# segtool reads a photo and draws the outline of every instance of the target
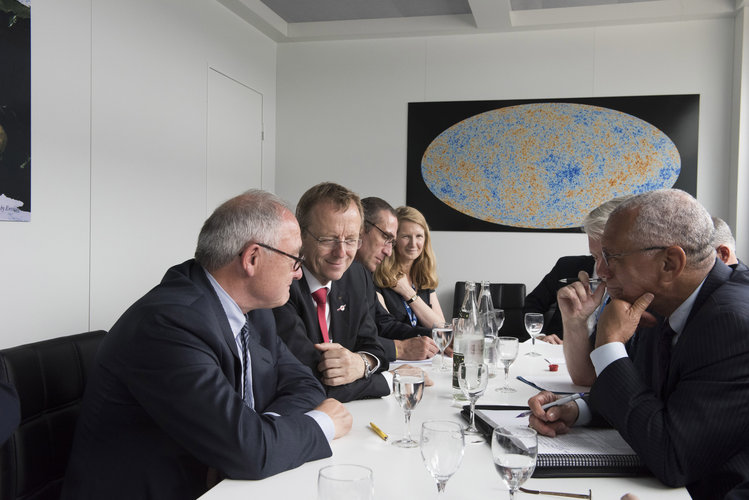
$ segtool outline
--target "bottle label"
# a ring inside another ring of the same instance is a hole
[[[460,365],[464,362],[464,354],[453,352],[453,360],[452,383],[452,387],[459,390],[460,388],[458,377],[458,369]]]

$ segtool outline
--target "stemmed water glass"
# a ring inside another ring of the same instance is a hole
[[[449,369],[445,364],[445,359],[444,351],[451,341],[453,336],[453,328],[452,323],[441,322],[439,323],[435,323],[432,332],[432,337],[440,352],[441,361],[440,364],[440,371],[448,371]]]
[[[459,366],[459,384],[462,391],[470,402],[470,425],[464,432],[469,443],[482,443],[484,440],[480,432],[475,425],[475,404],[477,400],[484,392],[487,386],[488,380],[488,368],[486,364],[464,363]]]
[[[420,447],[421,455],[425,466],[435,479],[437,484],[438,497],[443,497],[446,483],[459,467],[462,461],[465,446],[463,428],[459,423],[450,421],[435,421],[425,421],[421,426]]]
[[[517,390],[509,386],[509,373],[510,365],[514,362],[518,355],[519,343],[518,339],[514,337],[498,337],[496,341],[496,346],[497,358],[504,366],[504,385],[495,389],[497,392],[513,393]]]
[[[350,464],[337,464],[327,466],[320,469],[318,475],[318,500],[374,500],[374,487],[372,470],[365,466]]]
[[[524,319],[525,327],[532,339],[532,348],[531,352],[525,354],[528,356],[542,356],[535,351],[535,343],[536,337],[540,334],[543,327],[544,317],[542,313],[526,313]]]
[[[397,401],[403,409],[405,415],[406,433],[404,437],[393,442],[393,445],[406,448],[416,447],[420,444],[412,438],[410,424],[411,413],[422,398],[424,387],[424,374],[421,369],[411,366],[402,366],[393,371],[393,393]]]
[[[491,448],[495,467],[505,485],[509,488],[510,500],[514,500],[514,495],[517,490],[532,474],[535,468],[538,447],[537,434],[535,430],[528,427],[518,426],[506,429],[499,427],[493,430]]]

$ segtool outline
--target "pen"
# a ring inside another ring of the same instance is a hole
[[[585,395],[585,393],[577,393],[556,400],[552,402],[546,404],[541,407],[545,410],[555,406],[559,406],[575,400],[579,399]],[[516,418],[519,418],[529,416],[533,411],[527,411],[519,414]]]
[[[370,422],[370,426],[373,431],[380,437],[385,441],[387,441],[388,437],[388,435],[386,434],[378,427],[372,422]]]
[[[568,284],[580,281],[578,278],[563,278],[558,281],[565,284]],[[600,278],[588,278],[589,284],[599,284],[603,282],[604,281]]]

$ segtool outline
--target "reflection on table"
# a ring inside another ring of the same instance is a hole
[[[326,465],[349,463],[366,465],[374,471],[375,497],[380,500],[406,498],[420,499],[437,497],[434,480],[422,463],[419,448],[405,449],[389,444],[403,435],[405,428],[403,411],[392,396],[379,399],[349,402],[345,404],[355,419],[350,433],[332,443],[333,456],[327,459],[311,462],[294,469],[260,481],[224,480],[200,498],[207,500],[225,500],[255,498],[284,498],[315,499],[318,470]],[[494,390],[503,383],[501,367],[490,381],[484,396],[478,400],[478,404],[526,405],[528,399],[539,391],[517,379],[518,374],[530,379],[550,380],[562,384],[570,380],[563,363],[556,372],[549,372],[547,359],[556,362],[563,358],[562,347],[540,342],[536,342],[536,350],[543,355],[537,357],[523,356],[530,348],[530,340],[520,345],[520,354],[510,370],[510,384],[518,392],[502,393]],[[595,499],[618,499],[625,493],[634,493],[642,499],[690,499],[685,488],[670,489],[652,477],[608,478],[532,478],[523,486],[528,489],[580,493],[591,491]],[[447,483],[446,498],[465,498],[467,493],[485,498],[505,499],[508,494],[494,469],[489,444],[467,444],[461,467]],[[422,422],[435,419],[451,420],[465,424],[459,413],[465,401],[454,402],[450,371],[440,372],[438,355],[432,363],[420,364],[435,383],[424,391],[423,399],[412,413],[413,434],[417,436]],[[386,443],[368,426],[371,421],[390,436]],[[541,498],[519,492],[516,498]]]

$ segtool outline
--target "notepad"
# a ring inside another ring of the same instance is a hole
[[[552,438],[539,435],[539,447],[536,467],[532,477],[586,477],[609,476],[638,476],[650,474],[638,456],[615,429],[575,427],[567,434]],[[517,418],[518,413],[528,409],[524,407],[489,406],[477,406],[476,415],[476,425],[488,438],[495,427],[509,428],[514,427],[528,427],[528,417]],[[466,419],[470,418],[467,406],[461,413]]]

